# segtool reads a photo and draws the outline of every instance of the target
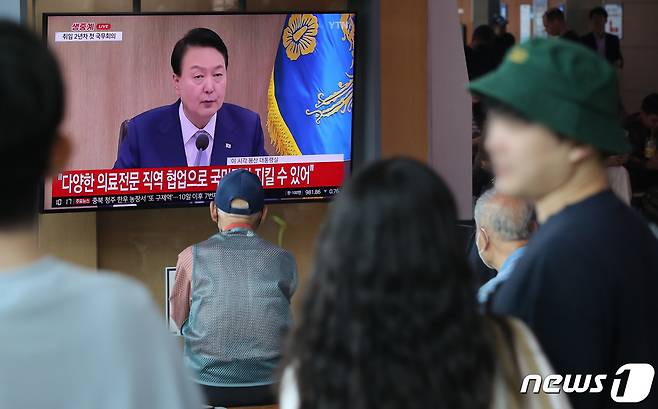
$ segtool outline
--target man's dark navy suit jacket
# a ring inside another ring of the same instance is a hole
[[[174,104],[156,108],[145,112],[133,118],[128,122],[126,135],[119,148],[118,156],[114,166],[114,169],[135,168],[182,167],[188,166],[183,141],[179,112],[180,99]],[[217,113],[216,125],[210,162],[211,165],[226,165],[227,157],[267,156],[264,146],[264,138],[259,115],[252,111],[229,103],[224,103]]]

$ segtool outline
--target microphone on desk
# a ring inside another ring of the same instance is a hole
[[[207,149],[209,143],[209,136],[207,132],[203,131],[198,131],[196,139],[196,147],[198,151],[196,156],[195,165],[193,165],[199,167],[203,152]]]

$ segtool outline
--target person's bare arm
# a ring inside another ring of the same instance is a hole
[[[169,300],[171,304],[171,315],[178,328],[181,329],[183,324],[188,318],[190,309],[191,293],[191,288],[193,261],[193,256],[192,247],[189,247],[179,254],[176,269],[176,277],[173,289]]]

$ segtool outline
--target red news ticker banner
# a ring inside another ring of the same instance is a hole
[[[218,183],[224,175],[236,169],[246,169],[259,176],[265,189],[292,189],[334,186],[342,186],[344,174],[344,162],[333,162],[285,163],[199,167],[88,170],[68,171],[60,174],[52,182],[52,198],[140,194],[153,194],[179,192],[214,192]]]

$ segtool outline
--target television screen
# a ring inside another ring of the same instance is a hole
[[[326,199],[336,194],[351,169],[355,15],[351,13],[306,13],[298,14],[137,14],[79,15],[45,14],[43,34],[59,59],[67,90],[66,116],[60,132],[71,141],[73,152],[65,170],[44,182],[42,211],[47,212],[97,209],[192,206],[209,204],[222,177],[235,168],[246,168],[261,177],[268,203]]]

